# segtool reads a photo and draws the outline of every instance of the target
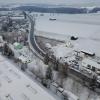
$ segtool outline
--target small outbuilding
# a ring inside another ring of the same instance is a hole
[[[14,45],[14,48],[18,50],[18,49],[22,49],[22,47],[23,47],[20,43],[16,42],[12,45]]]
[[[53,82],[52,84],[51,82],[50,88],[52,92],[57,93],[57,88],[59,87],[57,83]]]
[[[99,63],[94,60],[87,58],[86,58],[82,60],[82,68],[88,70],[90,70],[97,73],[97,74],[100,73],[100,63]]]

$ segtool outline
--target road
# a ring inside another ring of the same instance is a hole
[[[26,14],[30,21],[31,25],[29,36],[29,40],[32,50],[35,51],[36,55],[40,58],[43,59],[44,58],[46,53],[44,52],[42,51],[44,50],[41,50],[36,42],[35,37],[34,31],[35,21],[33,21],[32,17],[30,15]]]

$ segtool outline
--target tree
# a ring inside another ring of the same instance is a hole
[[[46,54],[44,59],[44,63],[47,64],[48,64],[49,60],[49,58],[48,54]]]
[[[51,66],[48,66],[46,73],[46,79],[48,79],[52,80],[52,71]]]
[[[8,21],[8,25],[7,23],[8,27],[11,27],[13,25],[12,20],[9,16]]]
[[[6,38],[4,34],[2,34],[2,37],[5,42]]]
[[[5,33],[6,31],[7,33],[8,29],[7,25],[2,25],[2,29]]]
[[[90,88],[93,90],[95,90],[97,82],[97,76],[95,75],[94,74],[93,78],[90,83]]]
[[[66,64],[59,63],[59,71],[58,75],[59,79],[59,84],[62,88],[63,86],[63,82],[66,77],[67,77],[68,73],[68,64],[64,63]]]
[[[59,67],[58,69],[59,64],[59,60],[56,60],[55,64],[54,65],[54,70],[58,71]]]
[[[6,55],[8,51],[8,47],[6,43],[5,42],[3,49],[3,54]]]
[[[21,68],[22,71],[25,71],[27,68],[27,63],[22,63]]]
[[[14,54],[12,50],[11,50],[7,44],[8,43],[5,43],[3,49],[3,54],[9,57],[15,56],[14,55]]]
[[[24,17],[26,20],[26,14],[23,10]]]

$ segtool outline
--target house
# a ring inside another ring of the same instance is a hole
[[[63,93],[64,89],[60,87],[57,89],[57,95],[63,100],[64,97],[62,93]]]
[[[95,56],[95,53],[93,52],[91,52],[87,50],[82,50],[81,52],[87,55],[91,56]]]
[[[100,75],[100,63],[92,59],[86,58],[82,60],[82,69],[84,69],[88,71],[90,73],[95,72],[95,73]]]
[[[53,82],[52,84],[51,82],[50,89],[50,90],[56,94],[57,92],[57,88],[59,87],[57,83]]]
[[[62,94],[64,95],[64,100],[66,100],[68,97],[68,100],[79,100],[79,97],[70,92],[71,91],[64,90]]]

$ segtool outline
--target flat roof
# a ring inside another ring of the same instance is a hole
[[[5,58],[0,55],[0,100],[56,100],[53,96],[48,93],[48,91],[47,91],[40,86],[33,80],[31,80],[28,76],[23,73],[18,69],[16,67],[13,63],[10,62]]]
[[[95,61],[91,60],[93,59],[85,58],[85,60],[84,58],[82,62],[86,64],[88,64],[98,69],[100,69],[100,64],[99,64]]]

